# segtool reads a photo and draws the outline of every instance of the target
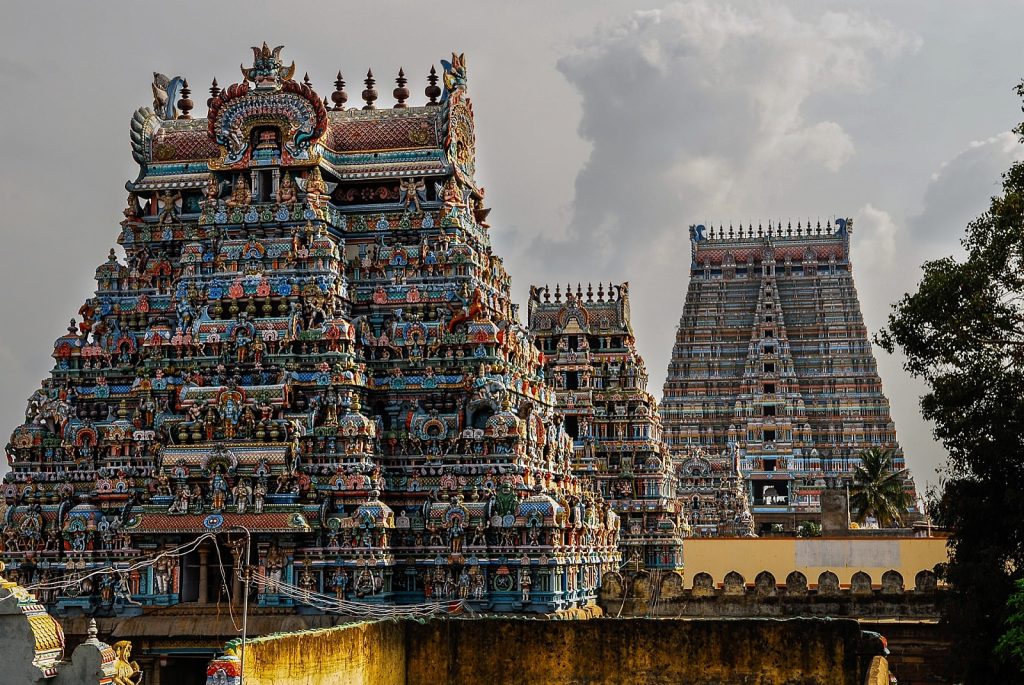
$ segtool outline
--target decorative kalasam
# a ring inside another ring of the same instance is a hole
[[[344,81],[338,75],[329,112],[308,78],[299,84],[277,49],[262,46],[241,83],[210,89],[208,118],[197,117],[184,80],[158,79],[153,88],[161,111],[141,107],[131,119],[131,144],[140,175],[131,183],[119,240],[125,258],[113,250],[96,271],[97,289],[53,348],[54,370],[29,400],[25,420],[8,442],[2,553],[26,584],[44,581],[39,598],[54,610],[104,615],[136,613],[148,606],[242,598],[243,582],[233,570],[249,565],[256,579],[251,605],[288,607],[316,595],[384,606],[451,599],[485,610],[547,612],[594,602],[602,574],[620,565],[618,518],[591,476],[574,471],[574,444],[556,411],[554,390],[544,381],[542,361],[510,298],[511,280],[490,245],[482,190],[474,184],[475,136],[463,57],[443,62],[443,92],[434,72],[426,86],[427,106],[410,105],[403,71],[398,108],[382,109],[369,75],[364,109],[345,109]]]

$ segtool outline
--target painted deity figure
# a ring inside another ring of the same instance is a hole
[[[447,533],[450,552],[453,554],[461,553],[464,539],[464,529],[461,520],[457,517],[453,517]]]
[[[520,569],[519,576],[519,580],[521,595],[521,601],[527,604],[530,600],[530,593],[532,586],[532,577],[529,569],[524,567]]]
[[[232,194],[226,202],[228,208],[244,207],[251,204],[252,196],[249,185],[244,176],[240,174],[237,180]]]
[[[200,484],[194,484],[190,498],[191,504],[191,512],[195,514],[202,513],[204,501],[204,494]]]
[[[335,589],[336,594],[339,599],[345,599],[350,578],[348,573],[344,568],[339,566],[335,570],[331,578],[332,585]]]
[[[287,557],[276,545],[272,545],[266,555],[264,565],[266,569],[266,573],[271,591],[273,592],[282,579],[285,566],[287,562]]]
[[[472,574],[471,583],[471,588],[470,592],[471,596],[474,600],[483,600],[486,589],[486,585],[484,572],[479,570],[474,574]]]
[[[212,208],[216,207],[220,194],[220,186],[215,175],[211,173],[208,178],[204,193],[205,197],[203,204],[204,206]]]
[[[222,469],[219,465],[211,478],[210,486],[211,504],[212,510],[216,512],[222,511],[225,505],[228,488],[227,482],[224,477]]]
[[[262,479],[257,482],[253,490],[253,512],[256,514],[263,514],[264,503],[267,492],[267,487],[265,482]]]
[[[242,480],[233,488],[233,493],[235,500],[237,514],[245,514],[250,504],[252,494],[252,490],[249,484],[248,480]]]
[[[426,191],[426,187],[423,179],[410,178],[401,180],[400,187],[403,207],[408,210],[411,206],[417,212],[421,211],[420,200],[425,199]]]
[[[177,202],[181,201],[182,196],[180,191],[174,191],[168,190],[157,196],[160,207],[160,211],[158,223],[169,223],[178,219],[179,215],[177,207]]]
[[[282,205],[295,203],[298,198],[296,186],[290,174],[286,174],[279,185],[277,192],[277,202]]]
[[[172,514],[184,514],[188,513],[189,509],[190,492],[187,485],[182,484],[178,486],[174,500],[169,507],[167,513]]]

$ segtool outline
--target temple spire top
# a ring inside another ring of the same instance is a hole
[[[192,118],[190,112],[194,105],[193,101],[190,98],[191,91],[190,90],[187,79],[184,79],[181,91],[181,97],[176,104],[181,113],[178,118],[187,120]]]
[[[339,70],[334,84],[336,88],[330,97],[334,104],[333,111],[342,111],[348,99],[348,95],[344,89],[346,85],[340,70]]]
[[[362,109],[367,110],[372,110],[376,109],[374,103],[378,96],[378,92],[375,88],[375,80],[372,73],[372,69],[368,69],[366,78],[364,81],[366,87],[362,92],[362,97],[366,104]]]
[[[427,106],[439,106],[438,98],[441,96],[441,88],[437,85],[439,78],[433,65],[432,64],[428,77],[428,85],[425,89],[424,93],[428,98]]]
[[[209,90],[210,96],[207,101],[208,110],[212,105],[213,100],[219,96],[221,92],[216,78],[213,78],[212,81],[211,86]]]
[[[397,87],[393,90],[393,95],[396,100],[396,104],[392,108],[407,108],[406,100],[410,97],[410,89],[406,86],[407,80],[404,73],[404,69],[400,67],[396,81]]]

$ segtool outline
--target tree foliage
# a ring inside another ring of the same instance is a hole
[[[1014,661],[1020,669],[1024,671],[1024,580],[1018,580],[1014,592],[1007,603],[1008,615],[1006,622],[1006,631],[1002,636],[997,644],[997,653],[1009,660]]]
[[[929,389],[920,402],[924,417],[934,422],[935,433],[951,453],[947,477],[935,511],[937,522],[951,528],[950,548],[951,560],[943,575],[952,587],[944,618],[954,631],[963,682],[1012,683],[1024,680],[1019,670],[1004,659],[991,658],[1007,616],[1007,600],[1024,571],[1024,164],[1016,163],[1004,174],[1002,193],[991,199],[989,210],[968,225],[962,244],[967,256],[961,260],[946,258],[926,263],[917,292],[906,295],[894,305],[887,326],[876,339],[887,350],[901,349],[906,355],[905,368],[925,381]],[[1024,124],[1014,131],[1024,139]],[[1024,83],[1017,91],[1024,98]]]
[[[860,457],[861,463],[856,466],[853,475],[853,484],[850,491],[850,507],[855,519],[858,523],[863,523],[867,517],[872,516],[878,521],[880,527],[891,527],[900,523],[910,503],[910,497],[904,486],[909,474],[905,469],[895,471],[893,464],[893,456],[891,451],[877,448],[870,448],[861,452]]]

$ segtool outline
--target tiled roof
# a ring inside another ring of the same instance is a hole
[[[131,534],[152,533],[226,531],[236,526],[243,526],[253,532],[292,532],[308,530],[309,524],[304,515],[297,512],[273,512],[237,514],[226,510],[218,514],[186,514],[182,515],[154,512],[147,512],[139,515],[139,523],[130,529]]]

